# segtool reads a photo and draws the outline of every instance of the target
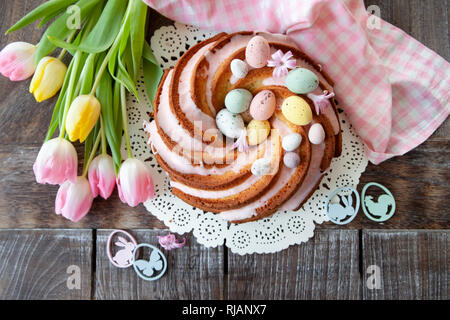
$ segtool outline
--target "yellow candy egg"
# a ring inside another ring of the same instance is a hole
[[[255,120],[251,120],[247,127],[247,136],[249,145],[252,146],[257,145],[261,143],[266,140],[269,135],[271,127],[269,121],[265,120],[263,121]]]
[[[312,120],[312,112],[310,107],[308,103],[302,98],[298,96],[290,96],[283,101],[282,106],[282,112],[285,117],[291,122],[297,125],[301,125],[301,126],[309,124]]]

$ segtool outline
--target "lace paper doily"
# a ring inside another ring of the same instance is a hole
[[[354,132],[344,113],[340,111],[341,124],[343,132],[343,151],[341,157],[333,159],[329,172],[324,177],[320,186],[298,212],[278,212],[270,217],[259,221],[236,225],[230,224],[211,213],[192,207],[171,194],[168,176],[158,165],[147,143],[147,136],[142,127],[143,119],[149,120],[150,104],[144,88],[142,76],[137,85],[141,98],[141,104],[132,96],[128,96],[128,111],[131,142],[134,156],[146,161],[152,169],[155,188],[156,198],[144,204],[147,210],[165,223],[172,232],[183,234],[192,231],[198,242],[208,247],[214,247],[225,244],[235,253],[241,254],[278,252],[292,245],[308,241],[314,234],[315,223],[320,224],[328,220],[325,209],[327,197],[334,189],[344,186],[356,186],[359,182],[360,175],[366,168],[368,161],[364,151],[364,146],[361,140]],[[193,27],[175,23],[175,26],[163,26],[155,32],[151,40],[151,47],[157,60],[164,69],[173,67],[184,52],[197,43],[211,37],[214,33],[202,31]],[[124,145],[121,151],[126,151]]]

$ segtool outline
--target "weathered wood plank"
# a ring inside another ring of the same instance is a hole
[[[197,243],[194,237],[190,235],[187,236],[187,245],[183,248],[170,251],[162,250],[168,261],[167,273],[159,280],[152,282],[141,280],[135,273],[132,267],[125,269],[116,268],[109,262],[106,252],[107,239],[112,230],[97,230],[97,251],[95,280],[95,299],[193,299],[197,300],[214,299],[223,299],[223,272],[224,258],[223,247],[209,249]],[[154,230],[131,230],[132,234],[139,243],[148,243],[159,247],[157,236],[167,234],[167,232]]]
[[[450,231],[446,230],[424,231],[388,231],[364,230],[362,235],[363,295],[363,299],[387,299],[391,300],[408,299],[448,299],[448,274],[449,270],[448,253],[448,247]],[[380,267],[381,279],[380,289],[369,289],[366,284],[369,277],[374,276],[373,271],[366,273],[367,268],[373,265]]]
[[[359,241],[358,230],[316,230],[314,238],[304,244],[290,247],[286,250],[275,254],[253,255],[242,256],[230,253],[228,255],[227,298],[232,299],[261,299],[266,300],[289,299],[360,299],[361,295],[360,286],[359,263]]]
[[[66,229],[52,230],[45,229],[35,230],[0,230],[0,299],[56,299],[60,300],[71,299],[91,299],[92,230],[75,229],[71,230]],[[76,286],[69,289],[68,279],[71,275],[75,277],[79,276],[79,289],[76,287],[77,283],[69,281]]]
[[[389,160],[377,166],[369,164],[366,170],[362,175],[357,189],[360,193],[365,184],[372,182],[378,182],[390,189],[396,200],[396,212],[390,220],[382,224],[373,222],[366,218],[361,209],[356,218],[344,228],[393,229],[446,229],[450,227],[450,213],[448,209],[450,205],[450,164],[448,160],[450,156],[450,142],[429,141],[406,155]],[[342,228],[342,226],[337,226],[327,222],[326,226],[332,228]]]

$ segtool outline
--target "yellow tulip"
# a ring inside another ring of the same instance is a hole
[[[29,90],[34,96],[37,102],[41,102],[54,96],[60,89],[64,81],[65,76],[67,69],[66,65],[58,59],[51,57],[43,57],[39,62],[31,82]]]
[[[91,95],[81,95],[74,99],[72,103],[69,108],[66,119],[66,130],[71,141],[74,141],[78,139],[82,142],[85,140],[97,122],[99,118],[101,110],[101,105],[99,101],[95,96]]]

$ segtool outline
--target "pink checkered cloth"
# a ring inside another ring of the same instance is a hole
[[[230,32],[252,30],[288,34],[304,52],[323,65],[324,69],[335,81],[335,92],[341,108],[345,110],[358,134],[365,142],[369,159],[372,163],[377,164],[392,157],[404,154],[425,141],[446,119],[450,112],[449,96],[450,90],[450,63],[399,29],[384,21],[367,13],[362,0],[223,0],[219,1],[201,0],[143,0],[153,8],[173,20],[211,30]]]

